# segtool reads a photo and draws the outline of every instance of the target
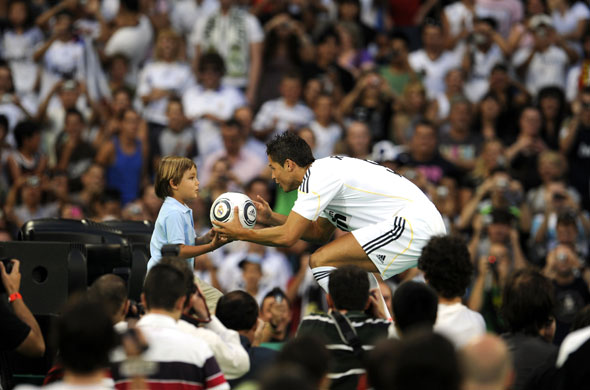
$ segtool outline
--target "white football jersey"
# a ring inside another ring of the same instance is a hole
[[[307,219],[314,221],[319,217],[327,218],[337,227],[346,231],[353,231],[366,226],[374,224],[397,215],[403,210],[409,208],[438,213],[434,205],[420,189],[409,180],[386,167],[372,161],[340,156],[333,156],[316,160],[306,172],[303,181],[298,190],[298,197],[292,210]]]

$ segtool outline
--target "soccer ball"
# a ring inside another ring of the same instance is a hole
[[[253,228],[256,223],[257,215],[256,207],[250,198],[242,193],[232,192],[226,192],[218,197],[214,202],[210,210],[210,218],[211,222],[228,222],[234,219],[234,209],[237,205],[239,209],[239,220],[242,226],[249,229]]]

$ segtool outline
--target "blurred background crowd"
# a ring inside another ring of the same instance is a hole
[[[193,205],[196,231],[205,232],[209,227],[209,205],[221,192],[236,191],[265,198],[277,211],[287,215],[297,195],[283,192],[270,180],[264,142],[280,132],[295,131],[309,143],[317,159],[336,154],[374,160],[399,172],[420,187],[443,213],[448,232],[464,236],[474,270],[465,300],[470,309],[482,313],[488,329],[499,333],[507,329],[500,313],[502,289],[512,272],[534,265],[553,283],[557,331],[553,343],[560,344],[580,310],[590,302],[588,260],[590,227],[590,12],[586,1],[564,0],[281,0],[0,0],[0,205],[0,239],[9,241],[29,219],[55,217],[101,221],[113,219],[155,220],[161,203],[153,191],[153,173],[162,155],[180,155],[195,159],[201,196]],[[306,267],[312,246],[302,242],[283,250],[235,242],[197,260],[195,273],[224,292],[244,289],[260,303],[274,286],[283,290],[292,304],[284,321],[297,327],[296,317],[327,306]],[[401,281],[423,277],[415,269],[387,281],[388,297]]]

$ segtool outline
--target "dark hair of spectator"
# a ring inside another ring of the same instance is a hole
[[[415,129],[418,127],[427,127],[431,129],[434,136],[438,138],[438,134],[437,129],[433,122],[430,121],[425,119],[420,119],[422,120],[419,120],[415,123],[414,128]]]
[[[237,290],[228,293],[224,295],[218,300],[215,313],[217,318],[229,329],[232,329],[237,331],[244,330],[251,330],[257,322],[259,310],[256,300],[250,295],[243,291]]]
[[[242,130],[242,123],[236,119],[234,118],[230,118],[223,122],[223,126],[226,127],[232,127],[237,128],[240,133]]]
[[[509,331],[513,333],[523,333],[531,335],[538,336],[540,329],[544,328],[548,323],[552,316],[554,308],[554,299],[553,286],[552,282],[536,270],[530,269],[523,269],[517,271],[511,275],[505,285],[502,296],[502,306],[501,310]]]
[[[281,79],[281,82],[287,80],[295,80],[299,82],[301,85],[303,79],[301,73],[295,70],[291,70],[284,73]]]
[[[58,19],[64,16],[68,17],[70,20],[72,24],[74,22],[75,16],[73,12],[68,9],[61,9],[55,14],[55,18]]]
[[[390,390],[394,388],[395,370],[401,357],[400,355],[401,341],[397,339],[384,339],[377,344],[373,350],[366,355],[366,367],[369,385],[375,390]]]
[[[590,86],[585,86],[581,89],[580,94],[581,95],[590,95]]]
[[[290,303],[285,293],[282,289],[278,287],[275,287],[267,293],[266,294],[263,298],[261,304],[261,308],[264,307],[264,304],[267,299],[273,297],[277,296],[281,296],[283,300],[285,300],[290,307]]]
[[[36,134],[40,133],[40,129],[37,123],[30,121],[22,121],[17,124],[14,129],[14,137],[18,148],[20,149],[24,144],[25,140],[29,139],[36,135]]]
[[[577,218],[576,213],[572,210],[567,210],[558,214],[557,221],[557,225],[566,226],[572,226],[577,227]]]
[[[9,0],[7,10],[11,10],[9,9],[14,5],[19,3],[24,5],[23,6],[25,7],[27,16],[23,24],[23,26],[25,30],[31,28],[34,24],[34,19],[29,2],[30,1],[22,0]],[[12,26],[10,27],[16,27],[14,26],[10,25]]]
[[[494,18],[488,17],[479,17],[474,20],[474,24],[480,23],[484,23],[490,26],[493,31],[494,29],[494,32],[497,28],[497,22]]]
[[[392,389],[398,390],[434,389],[441,390],[459,390],[461,385],[461,374],[459,361],[454,347],[448,339],[441,335],[429,332],[414,332],[402,341],[399,353],[401,357],[398,361],[396,367],[391,367],[395,371]]]
[[[181,106],[182,109],[182,101],[179,97],[175,96],[174,96],[170,98],[169,98],[167,106],[167,110],[169,110],[171,105],[173,104],[177,104]]]
[[[294,133],[288,131],[276,136],[267,144],[266,154],[275,162],[282,166],[283,166],[286,160],[289,159],[296,163],[300,167],[305,167],[311,164],[315,161],[310,147],[304,140]]]
[[[163,200],[168,196],[172,196],[173,194],[172,188],[169,181],[171,181],[177,186],[180,182],[185,172],[196,166],[192,160],[185,157],[171,156],[167,156],[161,160],[156,173],[154,185],[156,195]]]
[[[494,208],[491,212],[491,223],[498,224],[508,225],[512,225],[512,224],[514,220],[514,215],[506,208]]]
[[[249,181],[245,186],[245,192],[249,192],[251,191],[253,186],[258,183],[263,184],[268,190],[269,188],[269,181],[259,176],[257,176]]]
[[[0,113],[0,128],[3,128],[5,132],[8,130],[9,124],[8,119],[5,115],[1,115]]]
[[[340,43],[340,37],[335,28],[333,25],[328,25],[322,30],[318,33],[314,40],[315,47],[323,44],[332,38],[335,39],[337,45],[341,44]]]
[[[184,305],[188,304],[191,296],[193,294],[197,291],[194,280],[194,275],[190,267],[187,262],[183,259],[170,257],[163,257],[159,263],[160,264],[168,265],[173,267],[182,272],[184,277],[185,295],[187,299]]]
[[[300,366],[306,372],[313,383],[319,384],[329,371],[330,355],[323,340],[316,336],[310,335],[296,337],[285,344],[277,356],[277,363],[291,363]]]
[[[505,73],[509,72],[508,71],[508,68],[506,64],[500,62],[498,63],[497,63],[492,67],[491,74],[498,71]]]
[[[198,68],[198,72],[203,72],[208,69],[213,69],[217,72],[223,75],[225,72],[225,64],[223,59],[218,53],[213,51],[209,51],[204,54],[199,60]]]
[[[129,11],[134,12],[139,12],[140,10],[140,1],[138,0],[121,0],[121,7],[122,7]]]
[[[78,117],[82,123],[85,123],[85,120],[82,114],[78,109],[74,108],[69,108],[71,109],[67,109],[65,114],[65,118],[69,117],[70,115],[74,115]]]
[[[122,278],[114,274],[105,274],[95,280],[88,290],[88,298],[93,301],[101,304],[105,309],[110,318],[114,319],[116,315],[120,312],[122,306],[126,303],[128,294],[125,282]]]
[[[280,41],[279,28],[272,28],[265,37],[263,52],[263,64],[268,64],[276,56]],[[300,67],[302,63],[300,55],[300,41],[297,35],[292,31],[284,38],[287,51],[287,55],[290,62],[291,66]]]
[[[61,315],[58,319],[55,335],[57,339],[57,346],[59,350],[59,358],[65,369],[77,374],[88,374],[100,369],[108,368],[109,362],[109,353],[116,346],[117,340],[111,319],[101,303],[89,300],[85,297],[79,298],[73,297],[65,307]]]
[[[590,305],[586,305],[584,308],[580,309],[576,315],[575,315],[570,331],[572,332],[576,330],[584,328],[590,326]]]
[[[473,272],[473,266],[471,262],[469,252],[465,241],[460,236],[435,236],[430,239],[427,245],[423,248],[422,253],[418,261],[418,268],[424,272],[426,281],[437,291],[438,295],[444,298],[450,299],[463,296],[467,287],[469,286]]]
[[[10,78],[10,87],[7,92],[10,93],[14,93],[15,91],[14,82],[14,78],[9,63],[2,59],[0,59],[0,68],[4,68],[9,72]]]
[[[394,294],[392,303],[395,321],[396,326],[405,334],[410,330],[416,328],[427,328],[432,329],[436,321],[438,306],[438,298],[435,291],[429,286],[420,282],[410,281],[406,281],[397,288]]]
[[[345,266],[335,270],[330,273],[328,289],[336,309],[343,310],[365,310],[369,296],[369,280],[366,272],[355,266]]]
[[[395,31],[391,33],[389,37],[390,41],[396,40],[400,40],[403,41],[407,50],[410,46],[410,41],[408,37],[404,32],[400,31],[397,31],[393,30]]]
[[[313,383],[304,370],[299,365],[289,364],[275,364],[266,370],[259,383],[259,390],[310,390],[317,389],[317,385]]]
[[[178,299],[186,295],[186,279],[184,274],[176,268],[170,265],[158,264],[149,271],[145,280],[143,290],[145,295],[146,305],[148,310],[155,309],[162,309],[168,311],[173,311],[176,303]]]

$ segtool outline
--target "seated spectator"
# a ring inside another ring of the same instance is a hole
[[[543,271],[544,275],[552,280],[555,293],[555,311],[556,327],[554,339],[554,344],[559,345],[568,334],[576,316],[586,305],[590,304],[590,294],[588,286],[580,274],[581,262],[577,255],[571,246],[560,244],[548,254],[546,264]]]
[[[311,336],[300,336],[291,340],[284,345],[278,355],[276,360],[277,364],[291,364],[301,367],[318,389],[326,389],[329,385],[328,375],[331,362],[331,358],[324,341],[320,337],[309,335]]]
[[[487,334],[476,338],[463,347],[459,353],[463,373],[464,377],[463,380],[465,390],[503,390],[511,387],[514,376],[513,365],[508,349],[505,343],[502,339],[495,335]]]
[[[335,147],[335,154],[343,154],[351,157],[363,159],[368,159],[372,153],[371,146],[371,133],[369,128],[366,123],[358,121],[352,121],[345,129],[345,136],[343,141]]]
[[[508,331],[503,337],[508,346],[515,369],[515,381],[512,388],[516,390],[524,389],[536,368],[547,362],[554,363],[557,356],[557,349],[550,341],[553,337],[554,328],[552,315],[554,307],[554,291],[551,281],[536,271],[528,269],[524,269],[515,272],[508,280],[503,290],[502,303],[502,312],[505,319]]]
[[[420,121],[430,121],[434,123],[437,119],[438,110],[435,104],[430,104],[426,96],[426,92],[425,88],[421,82],[417,80],[408,82],[405,87],[402,95],[396,100],[394,108],[395,114],[393,121],[393,130],[389,138],[393,140],[400,145],[407,145],[412,137],[416,126]]]
[[[263,171],[267,164],[267,160],[262,160],[257,154],[245,146],[245,137],[240,122],[234,119],[229,119],[221,124],[221,135],[223,142],[223,148],[210,154],[204,161],[202,168],[198,171],[199,180],[207,185],[209,183],[212,172],[213,165],[221,158],[225,158],[229,165],[230,177],[240,188],[244,182],[245,183],[257,176]]]
[[[41,180],[36,176],[31,176],[27,177],[21,176],[11,188],[8,194],[4,209],[8,219],[20,228],[26,222],[33,219],[46,218],[53,218],[58,217],[59,207],[59,202],[44,203],[42,198],[43,192]],[[19,195],[22,203],[17,205],[17,198]]]
[[[113,389],[112,380],[108,378],[109,354],[118,344],[118,340],[110,318],[101,303],[91,300],[85,298],[72,298],[66,306],[57,321],[56,330],[56,346],[59,351],[59,358],[64,368],[63,380],[47,387],[51,389],[71,389],[80,388]],[[23,385],[16,387],[20,390],[28,390],[39,389],[35,386]]]
[[[166,112],[167,126],[161,132],[158,138],[154,153],[156,156],[153,166],[156,167],[159,165],[159,157],[168,156],[172,155],[191,158],[195,157],[197,153],[196,147],[196,143],[194,139],[194,129],[187,126],[187,120],[184,114],[181,99],[173,98],[168,101]]]
[[[279,343],[286,341],[289,336],[289,327],[292,317],[292,307],[284,291],[277,287],[275,287],[267,293],[261,302],[259,317],[265,324],[263,339],[264,342]]]
[[[462,238],[449,236],[432,237],[424,248],[418,262],[418,268],[423,271],[426,282],[437,292],[439,300],[437,318],[433,329],[449,338],[458,349],[477,336],[485,333],[486,329],[483,317],[462,304],[462,299],[471,280],[473,268],[467,246]]]
[[[128,329],[126,319],[131,303],[127,296],[128,294],[127,287],[124,280],[120,276],[113,274],[105,274],[94,281],[88,290],[88,299],[101,304],[110,318],[116,330],[121,333]]]
[[[7,165],[10,183],[14,184],[16,180],[20,177],[32,175],[36,175],[40,177],[46,174],[48,163],[46,155],[41,152],[41,130],[37,123],[29,121],[24,121],[17,124],[14,130],[14,137],[17,149],[7,156],[6,165]]]
[[[489,92],[488,91],[480,100],[477,105],[476,114],[474,122],[474,130],[478,132],[483,137],[484,141],[488,142],[496,140],[501,126],[504,124],[502,120],[501,113],[502,106],[497,96]],[[482,148],[482,154],[483,152],[483,146]]]
[[[562,86],[550,86],[541,89],[538,94],[537,99],[542,118],[541,136],[549,149],[555,150],[559,150],[559,142],[560,132],[568,109],[564,93]]]
[[[90,212],[90,204],[93,198],[103,193],[105,187],[104,168],[97,164],[91,164],[81,176],[80,179],[82,186],[80,191],[72,196],[72,200],[76,201],[82,205],[84,214],[88,215]]]
[[[233,291],[219,298],[215,312],[220,321],[229,329],[233,329],[239,333],[242,345],[248,352],[250,363],[250,369],[246,374],[239,378],[230,381],[231,386],[235,387],[240,383],[249,380],[258,378],[275,360],[276,355],[276,351],[268,348],[259,346],[260,338],[260,331],[257,331],[261,325],[259,321],[258,305],[254,299],[248,293],[241,291]]]
[[[212,153],[223,147],[219,126],[225,121],[231,118],[235,110],[245,104],[245,98],[242,92],[238,89],[224,85],[220,82],[225,71],[225,64],[220,55],[214,52],[204,54],[200,59],[197,71],[198,84],[188,89],[182,96],[182,103],[185,116],[192,122],[195,129],[195,138],[200,158],[205,159]]]
[[[451,102],[449,118],[449,128],[442,131],[438,141],[440,154],[449,161],[465,172],[469,172],[474,168],[476,158],[480,151],[482,140],[479,135],[472,133],[471,128],[472,117],[471,104],[464,98],[457,98]]]
[[[411,167],[422,173],[429,182],[436,185],[443,182],[446,178],[456,183],[459,176],[458,168],[453,164],[440,155],[437,145],[438,139],[437,130],[431,122],[421,121],[416,124],[414,131],[409,143],[408,151],[400,153],[396,158],[396,162],[403,166]]]
[[[77,109],[70,109],[66,111],[63,130],[57,137],[55,146],[56,150],[55,154],[57,159],[56,169],[67,172],[72,191],[77,191],[82,187],[81,178],[82,174],[92,165],[96,152],[95,148],[84,138],[86,124],[82,114]]]
[[[124,114],[121,128],[118,134],[109,141],[101,146],[96,156],[95,161],[106,169],[106,178],[107,186],[118,190],[121,194],[122,206],[138,198],[142,182],[145,178],[147,165],[148,153],[148,146],[146,142],[141,140],[139,133],[140,118],[137,112],[129,108]]]
[[[438,304],[438,297],[435,291],[429,286],[423,283],[409,280],[404,282],[397,288],[393,297],[393,309],[392,313],[397,333],[400,337],[404,337],[414,329],[425,329],[432,331],[437,318]]]
[[[423,48],[415,51],[410,54],[408,60],[414,72],[424,75],[423,81],[429,98],[434,98],[440,93],[444,93],[444,78],[448,71],[460,65],[460,59],[454,53],[445,50],[444,43],[444,38],[440,24],[433,22],[422,25],[422,36]]]
[[[309,127],[315,136],[316,144],[313,150],[313,154],[316,159],[327,157],[334,154],[334,148],[342,136],[342,129],[339,123],[335,119],[335,110],[333,98],[327,94],[320,94],[315,100],[313,107],[315,118],[309,125]]]
[[[416,332],[401,341],[399,348],[399,358],[396,365],[391,367],[393,379],[391,389],[402,390],[428,389],[451,390],[459,390],[461,386],[461,369],[459,360],[452,343],[442,335],[430,332]]]
[[[395,372],[394,368],[398,366],[401,356],[399,355],[401,343],[398,339],[384,339],[377,343],[372,351],[367,354],[366,360],[367,380],[369,385],[376,390],[388,390],[394,388]]]
[[[2,98],[0,102],[0,114],[5,116],[8,120],[8,127],[7,140],[11,145],[15,145],[15,141],[13,135],[13,130],[20,121],[31,118],[36,107],[27,100],[22,101],[15,93],[15,90],[12,73],[10,66],[5,62],[0,59],[0,95]]]
[[[195,281],[194,275],[186,261],[176,258],[163,258],[160,264],[168,264],[180,270],[185,275],[185,284],[187,288],[185,305],[181,319],[177,323],[179,328],[183,331],[205,341],[211,349],[220,368],[227,380],[239,378],[249,371],[250,367],[247,351],[242,347],[238,333],[234,330],[227,329],[214,314],[210,314],[206,300]]]
[[[199,385],[206,389],[230,389],[211,350],[205,341],[196,337],[189,337],[178,325],[186,300],[186,278],[181,271],[169,265],[158,264],[151,269],[146,278],[142,295],[142,303],[146,309],[146,313],[137,324],[137,328],[141,331],[145,338],[150,348],[141,355],[144,360],[158,363],[158,368],[154,373],[146,377],[146,385],[153,386],[164,381],[171,385],[175,383],[179,386],[185,386],[189,384]],[[113,365],[112,374],[116,387],[121,389],[127,388],[133,379],[125,377],[121,367],[126,357],[122,351],[117,351],[112,358]]]
[[[529,28],[533,31],[534,43],[533,47],[529,48],[520,48],[513,56],[512,62],[517,72],[525,81],[526,88],[531,95],[536,95],[541,88],[553,85],[565,85],[567,67],[577,61],[578,55],[575,50],[570,47],[563,38],[556,33],[553,23],[549,17],[545,15],[537,15],[529,21]]]
[[[412,69],[408,63],[409,41],[407,36],[401,32],[393,33],[389,39],[390,45],[390,57],[389,64],[379,68],[379,73],[387,82],[395,97],[399,97],[403,95],[406,85],[412,80],[418,79],[419,77]]]
[[[302,80],[298,73],[288,73],[283,76],[280,86],[280,98],[268,101],[262,105],[255,118],[253,124],[254,135],[261,140],[269,139],[273,136],[280,134],[288,130],[292,131],[304,126],[308,126],[313,119],[313,113],[310,108],[300,101],[302,88]]]
[[[333,358],[334,364],[328,376],[332,380],[330,388],[356,388],[360,374],[365,372],[361,365],[362,354],[361,350],[356,350],[351,341],[342,337],[338,318],[344,317],[346,322],[356,323],[354,329],[358,338],[356,342],[360,348],[369,348],[380,339],[385,338],[390,334],[392,326],[386,319],[381,304],[369,290],[369,281],[365,271],[353,266],[345,266],[337,269],[330,274],[329,287],[330,292],[327,296],[328,304],[332,310],[332,314],[315,314],[304,317],[299,326],[298,335],[312,334],[324,339]],[[371,315],[367,315],[363,310],[370,309]]]
[[[456,68],[448,71],[444,78],[445,84],[445,91],[437,95],[432,104],[437,111],[437,118],[438,122],[446,121],[450,115],[451,103],[457,99],[463,99],[465,94],[464,88],[465,80],[465,74],[462,68]]]

